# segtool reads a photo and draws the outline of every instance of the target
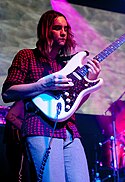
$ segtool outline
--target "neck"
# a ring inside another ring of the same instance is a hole
[[[55,60],[57,56],[59,53],[60,48],[58,47],[53,47],[50,51],[50,53],[49,54],[51,59],[54,60]]]

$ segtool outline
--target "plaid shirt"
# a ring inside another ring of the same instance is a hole
[[[40,53],[38,49],[23,49],[18,52],[14,58],[13,62],[8,71],[8,75],[3,85],[3,89],[2,92],[5,92],[10,86],[18,84],[31,83],[38,81],[41,78],[49,74],[56,72],[60,70],[64,67],[64,63],[62,62],[54,61],[50,61],[43,58]],[[39,135],[44,136],[52,136],[54,124],[54,122],[47,120],[43,117],[41,115],[37,115],[33,113],[25,112],[25,121],[23,122],[21,132],[22,132],[22,136]],[[73,136],[73,138],[80,137],[80,136],[75,123],[75,113],[73,116],[66,121],[58,123],[54,133],[54,137],[61,138],[66,138],[66,128],[70,131]]]

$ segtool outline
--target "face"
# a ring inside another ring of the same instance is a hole
[[[61,47],[65,45],[67,37],[67,31],[68,27],[67,26],[67,22],[64,17],[60,16],[60,17],[55,18],[54,22],[52,26],[51,32],[52,44],[54,46]]]

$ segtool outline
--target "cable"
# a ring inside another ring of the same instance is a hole
[[[50,153],[52,140],[53,138],[55,129],[58,121],[58,117],[61,111],[61,103],[59,103],[61,102],[57,103],[57,110],[56,121],[54,125],[53,132],[49,142],[49,147],[47,148],[43,157],[42,164],[41,165],[39,174],[38,179],[37,181],[40,182],[44,181],[43,180],[43,176],[46,163]]]
[[[18,182],[21,182],[22,180],[22,166],[23,168],[24,155],[22,153],[21,164],[19,172],[19,177]]]

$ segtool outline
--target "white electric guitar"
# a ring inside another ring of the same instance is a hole
[[[62,122],[66,120],[70,117],[71,117],[73,113],[77,110],[80,103],[83,98],[84,97],[88,94],[93,92],[99,89],[103,83],[103,79],[99,78],[95,80],[88,80],[86,76],[88,72],[88,68],[86,65],[86,61],[84,61],[88,53],[83,51],[78,53],[74,56],[71,59],[63,69],[58,72],[53,73],[55,74],[59,73],[57,74],[65,75],[69,78],[71,78],[74,84],[73,88],[72,86],[68,91],[51,91],[45,92],[39,95],[32,99],[33,102],[45,116],[47,116],[50,120],[55,121],[58,119],[58,122]],[[119,47],[125,42],[125,34],[123,34],[120,38],[115,41],[105,49],[93,58],[101,62]]]

